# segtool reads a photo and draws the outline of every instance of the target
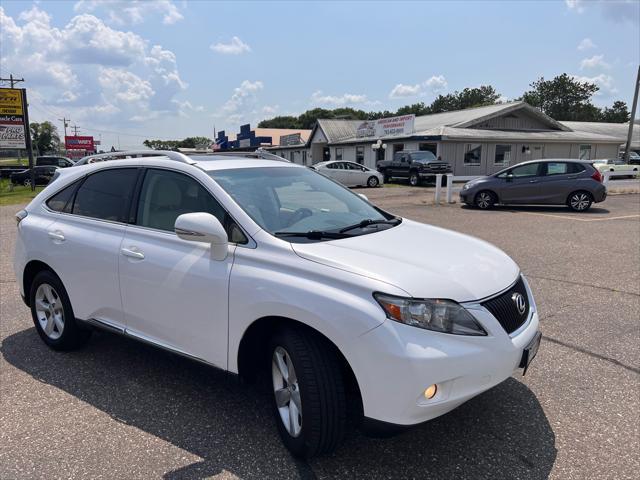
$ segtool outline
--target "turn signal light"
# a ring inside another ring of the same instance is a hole
[[[428,400],[432,399],[436,394],[437,392],[437,384],[433,384],[431,385],[425,389],[424,393],[424,397]]]

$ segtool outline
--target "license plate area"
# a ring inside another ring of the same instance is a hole
[[[529,366],[535,357],[539,349],[540,344],[541,340],[541,332],[537,332],[533,339],[529,343],[524,349],[519,366],[519,368],[523,368],[523,376],[525,375]]]

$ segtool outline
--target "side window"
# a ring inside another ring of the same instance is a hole
[[[547,176],[559,175],[563,175],[569,173],[568,168],[568,164],[563,162],[547,162]]]
[[[226,230],[230,241],[234,243],[246,243],[246,239],[239,228],[231,219],[226,212],[213,196],[198,182],[187,175],[177,172],[154,169],[149,169],[145,176],[138,203],[136,224],[145,227],[173,232],[176,218],[182,214],[196,212],[207,212],[217,217]]]
[[[573,174],[581,173],[581,172],[585,171],[585,166],[581,164],[577,163],[569,163],[568,166],[568,173]]]
[[[67,213],[71,213],[73,197],[78,181],[76,181],[51,197],[46,201],[47,207],[54,211]]]
[[[88,176],[79,188],[73,206],[72,213],[89,217],[120,222],[125,222],[128,216],[128,210],[138,173],[138,168],[120,168],[103,170]]]
[[[519,177],[536,176],[538,171],[539,163],[533,163],[514,168],[509,172],[515,177]]]

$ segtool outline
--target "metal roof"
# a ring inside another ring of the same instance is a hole
[[[568,122],[561,122],[576,132],[585,132],[589,134],[605,135],[617,138],[621,144],[626,142],[628,133],[629,123],[615,123],[593,122]],[[640,123],[635,122],[632,137],[632,148],[640,148]]]

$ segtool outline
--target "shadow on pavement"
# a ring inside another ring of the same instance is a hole
[[[479,212],[498,212],[509,213],[521,211],[529,212],[550,213],[568,215],[585,216],[585,217],[596,214],[607,214],[611,212],[607,209],[602,207],[593,206],[585,212],[574,212],[567,207],[562,205],[554,206],[519,205],[497,205],[489,210],[481,210],[471,205],[461,204],[461,208],[467,210],[475,210]]]
[[[0,349],[7,362],[41,382],[51,385],[108,414],[116,420],[143,430],[199,457],[204,460],[164,474],[165,479],[202,479],[227,471],[243,478],[437,478],[544,479],[548,477],[556,457],[554,433],[535,395],[523,384],[512,378],[444,416],[389,439],[371,439],[351,428],[343,445],[335,454],[306,462],[293,459],[280,443],[265,394],[232,380],[224,373],[136,342],[98,331],[83,350],[69,353],[58,353],[45,348],[32,327],[6,338]]]

